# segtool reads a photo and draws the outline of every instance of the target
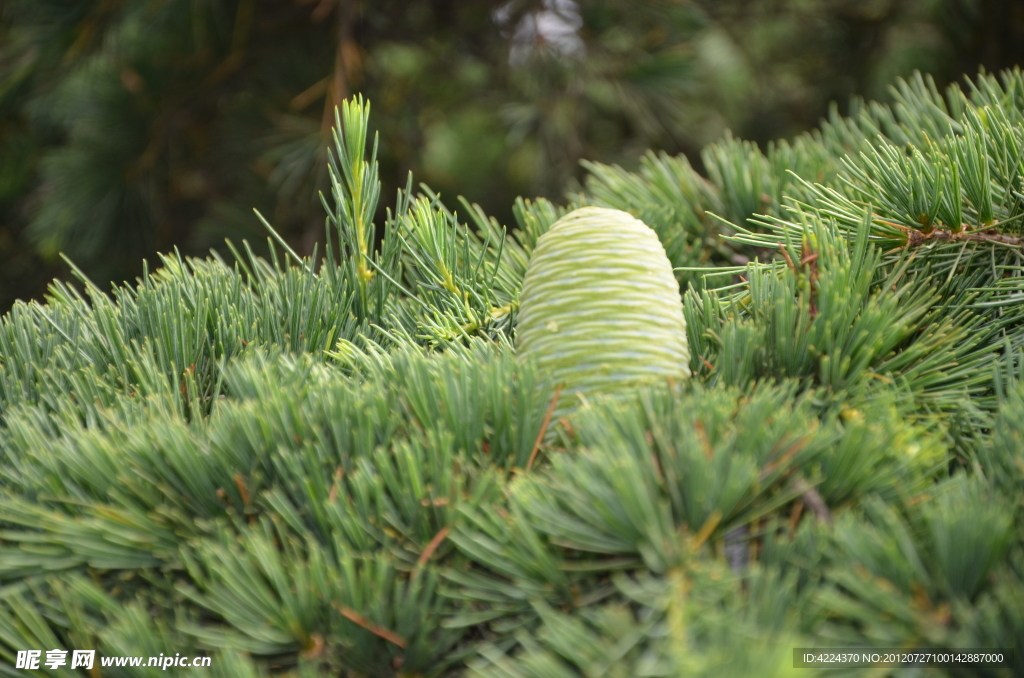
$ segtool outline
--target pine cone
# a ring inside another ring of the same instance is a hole
[[[586,207],[571,212],[555,223],[538,241],[522,285],[516,341],[520,359],[536,359],[541,373],[564,387],[555,414],[563,415],[577,405],[580,396],[622,392],[626,387],[645,381],[685,378],[690,375],[688,343],[679,287],[664,249],[655,232],[643,222],[620,210]]]

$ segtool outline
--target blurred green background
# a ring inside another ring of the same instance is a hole
[[[144,259],[176,247],[186,254],[204,254],[227,238],[261,244],[266,234],[251,211],[255,206],[304,254],[323,238],[323,214],[316,192],[326,186],[326,146],[334,103],[358,91],[370,99],[378,127],[386,204],[410,171],[448,199],[464,195],[507,224],[516,195],[559,197],[579,184],[581,157],[631,167],[648,147],[686,155],[700,169],[699,149],[727,131],[762,144],[813,127],[835,100],[843,111],[852,96],[885,99],[891,79],[918,70],[932,73],[939,84],[1024,62],[1024,2],[1017,0],[258,0],[0,0],[0,312],[16,299],[40,298],[49,280],[69,274],[57,253],[65,252],[97,283],[135,279]]]

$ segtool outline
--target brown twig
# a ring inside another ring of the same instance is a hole
[[[329,492],[328,501],[332,502],[336,499],[339,489],[340,481],[344,474],[343,466],[339,465],[334,473],[332,486]]]
[[[331,78],[327,76],[312,85],[292,99],[289,104],[289,109],[295,112],[300,112],[318,99],[326,94],[330,86]]]
[[[930,242],[995,242],[1015,246],[1024,246],[1024,237],[1013,236],[999,233],[992,226],[975,229],[966,229],[963,224],[960,230],[953,230],[941,224],[939,228],[933,228],[927,231],[921,231],[904,225],[878,218],[874,214],[876,223],[888,225],[903,231],[906,235],[906,247],[917,247]]]
[[[783,245],[779,245],[778,247],[787,263],[791,269],[795,272],[797,271],[797,268],[793,262],[787,250]]]
[[[796,440],[781,454],[776,458],[772,460],[763,468],[758,481],[763,482],[780,466],[787,462],[797,453],[803,448],[807,441],[806,436]]]
[[[795,478],[793,482],[794,489],[800,492],[802,501],[815,513],[818,518],[830,526],[834,523],[832,514],[816,489],[810,486],[806,481],[801,478]]]
[[[436,534],[428,544],[419,557],[417,561],[417,566],[422,567],[427,563],[433,554],[447,536],[449,532],[449,527],[445,526]]]
[[[310,637],[310,643],[300,652],[300,656],[304,659],[312,659],[318,657],[323,653],[325,645],[323,637],[319,634],[314,633]]]
[[[815,295],[815,291],[818,278],[818,274],[817,261],[819,254],[813,251],[806,237],[803,243],[803,249],[804,255],[800,261],[800,268],[807,266],[810,285],[809,314],[811,319],[815,318],[817,314]],[[788,265],[795,274],[799,272],[798,267],[793,261],[784,245],[777,246]]]
[[[802,500],[798,499],[794,504],[791,512],[790,521],[790,531],[789,533],[791,540],[795,534],[796,529],[802,515],[804,504]]]
[[[337,43],[335,53],[334,68],[328,84],[322,125],[324,133],[328,133],[333,122],[333,112],[348,96],[359,65],[359,51],[353,36],[356,14],[355,3],[351,0],[324,0],[314,11],[312,17],[316,22],[326,17],[336,7],[336,25],[335,29]]]
[[[812,320],[817,316],[816,297],[817,285],[819,274],[817,263],[818,253],[814,252],[809,241],[805,237],[803,245],[804,256],[801,260],[801,266],[808,266],[809,290],[809,316]]]
[[[407,645],[407,641],[400,635],[388,629],[375,624],[350,608],[334,603],[333,606],[346,618],[369,631],[375,635],[404,649]]]
[[[550,403],[548,408],[540,430],[530,455],[525,470],[529,471],[538,453],[550,422],[554,410],[559,398],[562,387],[560,383],[556,388],[554,395]]]
[[[233,478],[242,499],[244,505],[248,507],[250,503],[250,496],[244,479],[240,473],[236,473]]]

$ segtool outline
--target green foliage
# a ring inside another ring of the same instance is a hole
[[[232,261],[165,256],[161,268],[106,295],[81,275],[82,288],[55,282],[46,303],[20,303],[0,319],[0,672],[11,674],[18,649],[95,648],[103,655],[211,654],[216,675],[391,676],[791,676],[793,647],[1017,648],[1013,666],[972,675],[1011,676],[1024,670],[1024,442],[1024,325],[1019,310],[1023,74],[1014,70],[940,97],[924,77],[898,86],[896,107],[871,106],[767,152],[730,138],[707,151],[710,179],[702,179],[681,159],[650,155],[639,173],[594,163],[592,182],[565,207],[543,199],[515,203],[518,229],[510,232],[474,204],[452,213],[426,186],[414,194],[411,177],[382,223],[374,216],[379,187],[365,101],[353,98],[336,117],[325,257],[300,257],[272,227],[267,261],[246,246]],[[681,263],[693,379],[649,385],[551,419],[556,383],[514,351],[519,290],[538,238],[570,208],[585,204],[621,207],[645,217]]]
[[[921,403],[929,402],[956,409],[966,391],[980,405],[992,381],[985,367],[993,356],[980,348],[988,338],[979,317],[965,309],[953,312],[939,304],[941,298],[930,275],[909,275],[906,261],[884,272],[879,251],[869,243],[869,222],[865,216],[853,236],[852,248],[822,222],[803,222],[801,246],[791,241],[780,246],[787,260],[771,266],[750,264],[745,271],[748,282],[741,291],[725,297],[715,291],[688,292],[687,305],[698,324],[688,331],[704,345],[703,359],[715,366],[697,362],[694,366],[729,384],[742,384],[756,378],[798,378],[832,392],[848,391],[875,380],[901,384]]]
[[[187,255],[201,255],[224,240],[259,236],[252,207],[269,216],[292,247],[307,256],[321,236],[318,191],[332,189],[327,157],[333,108],[357,92],[378,106],[382,192],[392,196],[410,168],[444,194],[462,192],[504,222],[516,194],[557,196],[586,182],[580,158],[629,167],[650,147],[695,158],[727,129],[761,144],[812,127],[834,99],[845,103],[852,94],[884,98],[889,80],[921,68],[946,84],[983,65],[992,71],[1021,62],[1023,44],[1015,3],[1004,0],[897,1],[715,0],[632,2],[628,0],[380,0],[376,2],[292,0],[6,0],[0,8],[0,312],[19,299],[43,299],[50,278],[73,279],[56,255],[63,251],[103,289],[141,273],[141,261],[177,247]],[[752,193],[756,213],[766,206]],[[702,263],[672,259],[680,267]]]

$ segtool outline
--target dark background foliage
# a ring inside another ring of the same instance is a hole
[[[315,193],[326,186],[326,148],[335,102],[360,91],[373,102],[386,196],[404,183],[409,170],[446,196],[464,195],[507,224],[515,195],[559,197],[579,184],[582,158],[631,167],[648,147],[687,155],[699,167],[699,149],[726,131],[760,143],[811,128],[835,100],[843,110],[852,95],[886,100],[886,84],[917,69],[932,73],[941,86],[984,68],[991,71],[1024,62],[1024,5],[1016,0],[519,0],[4,0],[0,5],[0,311],[19,298],[40,297],[50,279],[66,275],[57,253],[64,252],[99,284],[136,277],[142,258],[177,247],[185,254],[201,254],[229,238],[260,243],[265,234],[250,209],[258,208],[303,253],[323,238],[323,212]]]

